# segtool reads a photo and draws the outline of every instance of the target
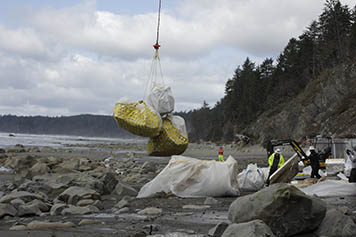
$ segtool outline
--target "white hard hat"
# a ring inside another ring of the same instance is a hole
[[[275,153],[278,153],[278,155],[281,151],[278,147],[275,151]]]
[[[315,150],[315,147],[314,146],[310,146],[309,150]]]

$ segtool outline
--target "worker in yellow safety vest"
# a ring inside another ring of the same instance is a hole
[[[284,159],[279,148],[278,147],[272,155],[271,154],[268,160],[269,166],[269,173],[267,181],[267,185],[269,185],[269,180],[273,173],[279,169],[284,163]]]
[[[224,157],[223,153],[224,153],[223,147],[220,147],[218,151],[218,157],[219,161],[223,162],[224,161]]]

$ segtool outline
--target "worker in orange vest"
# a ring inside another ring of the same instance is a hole
[[[223,147],[220,147],[218,151],[218,157],[219,161],[223,162],[224,161],[224,157],[223,153],[224,153]]]

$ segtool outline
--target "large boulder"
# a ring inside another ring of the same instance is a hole
[[[222,235],[222,237],[275,237],[275,236],[269,226],[264,223],[263,221],[259,220],[254,220],[249,222],[236,224],[236,223],[229,225]]]
[[[234,223],[241,223],[259,219],[265,222],[271,229],[276,236],[289,236],[301,233],[309,232],[315,230],[319,226],[325,215],[326,211],[326,203],[318,198],[309,196],[290,184],[279,183],[281,184],[274,184],[255,193],[237,198],[229,207],[228,218]]]
[[[353,221],[351,217],[346,215],[340,210],[336,207],[329,205],[327,209],[326,215],[319,227],[315,233],[319,236],[337,237],[352,236],[356,236],[356,225]]]

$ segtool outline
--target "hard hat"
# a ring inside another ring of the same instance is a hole
[[[275,151],[275,153],[278,153],[278,155],[281,151],[278,147]]]
[[[309,150],[315,150],[314,146],[310,146]]]

